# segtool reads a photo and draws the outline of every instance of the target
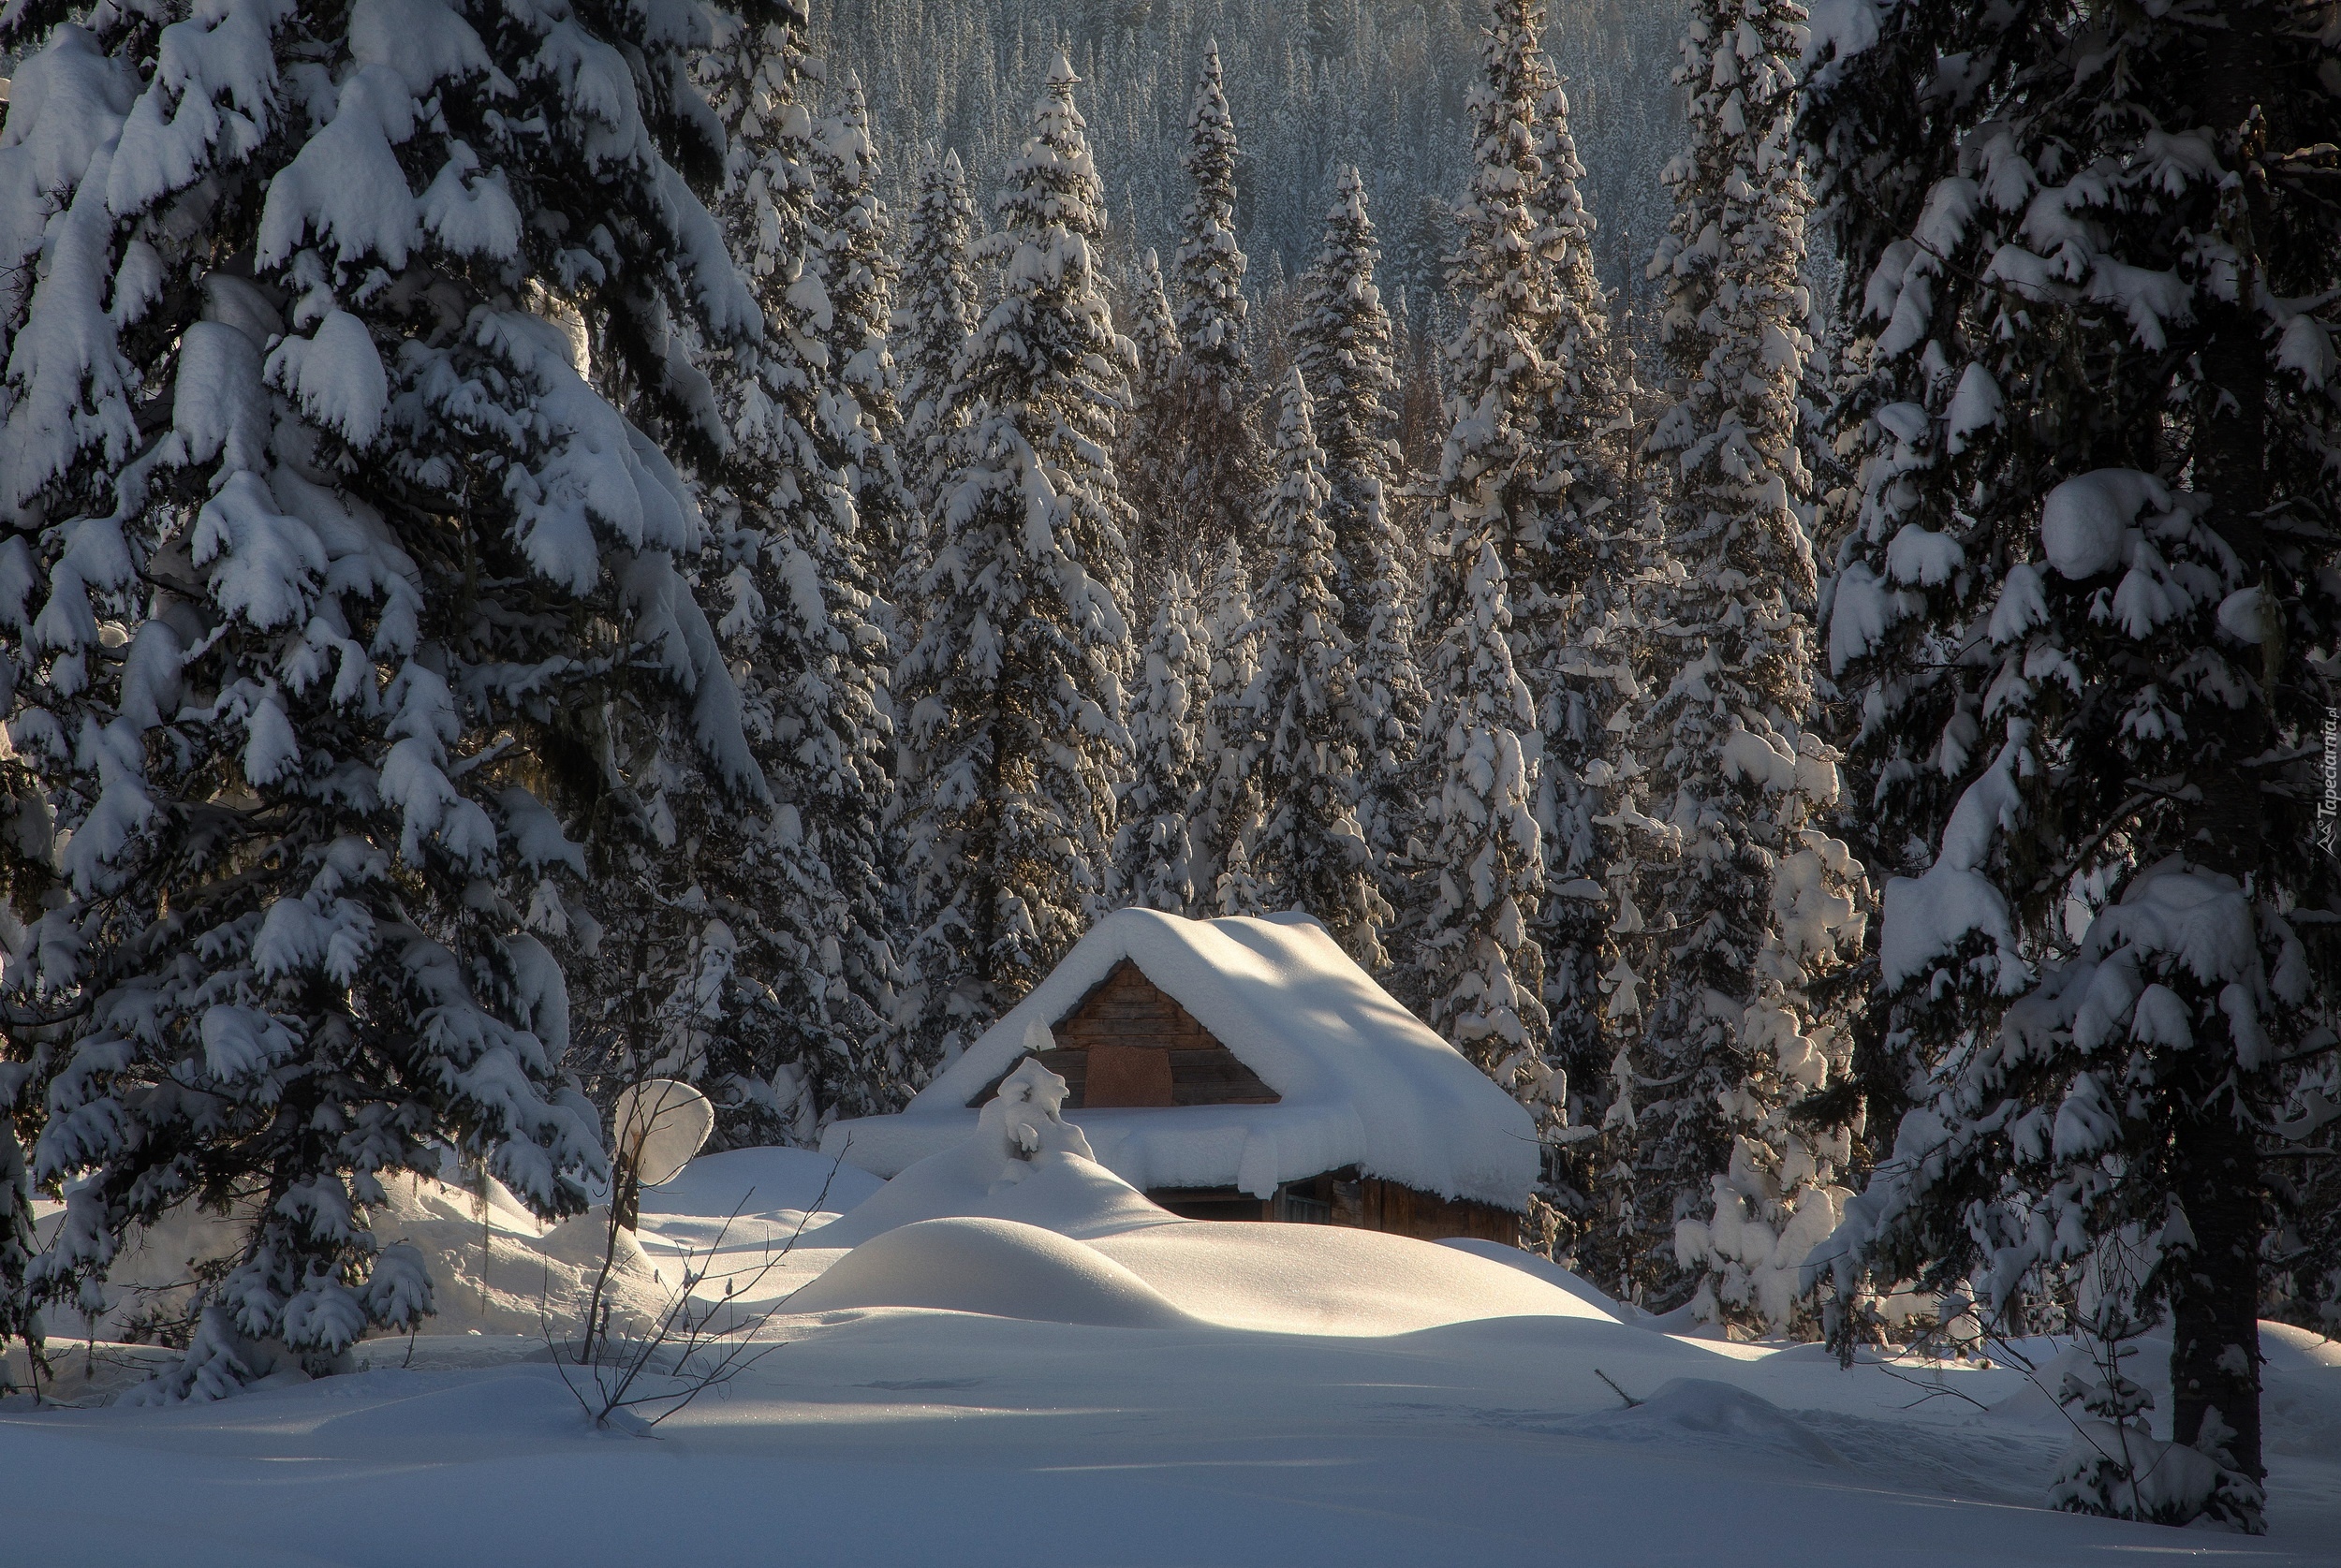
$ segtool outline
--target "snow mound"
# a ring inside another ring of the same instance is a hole
[[[2073,1423],[2051,1391],[2061,1388],[2067,1375],[2088,1377],[2094,1367],[2085,1347],[2078,1343],[2069,1343],[2050,1359],[2043,1360],[2012,1394],[1989,1405],[1985,1415],[1992,1421],[2070,1434]],[[2151,1353],[2140,1356],[2142,1364],[2157,1359]],[[2139,1370],[2152,1376],[2152,1367],[2141,1366]],[[2166,1361],[2168,1352],[2164,1347],[2160,1358]]]
[[[850,1248],[904,1224],[947,1217],[985,1217],[1038,1225],[1068,1237],[1086,1238],[1179,1222],[1110,1170],[1095,1162],[1083,1134],[1060,1114],[1067,1082],[1030,1058],[1002,1081],[997,1096],[983,1106],[971,1136],[905,1169],[849,1216],[804,1235],[800,1245],[813,1248]],[[1045,1049],[1047,1028],[1034,1023],[1032,1030]]]
[[[1139,1276],[1087,1245],[1038,1226],[994,1218],[953,1217],[922,1221],[887,1231],[857,1248],[788,1299],[787,1310],[800,1314],[874,1306],[917,1308],[1050,1322],[1130,1328],[1190,1327],[1194,1321]]]
[[[411,1177],[384,1180],[390,1206],[374,1216],[374,1229],[384,1243],[405,1241],[420,1250],[433,1282],[434,1314],[425,1322],[431,1333],[539,1336],[549,1323],[556,1335],[570,1331],[607,1252],[613,1264],[606,1291],[620,1324],[642,1323],[655,1317],[670,1292],[632,1232],[619,1229],[612,1239],[607,1207],[598,1206],[548,1227],[536,1221],[500,1183],[491,1182],[484,1222],[475,1194],[433,1180]]]
[[[2341,1455],[2341,1341],[2289,1325],[2262,1322],[2260,1326],[2264,1369],[2262,1409],[2265,1437],[2270,1452],[2311,1456]]]
[[[586,1294],[611,1243],[606,1206],[549,1226],[537,1221],[503,1184],[490,1178],[483,1194],[410,1173],[382,1178],[387,1203],[370,1212],[369,1223],[381,1248],[405,1243],[419,1250],[432,1282],[434,1312],[424,1326],[434,1334],[539,1335],[549,1318],[557,1334]],[[89,1315],[65,1307],[51,1312],[51,1331],[96,1341],[122,1341],[185,1317],[199,1273],[240,1253],[253,1216],[249,1205],[223,1214],[206,1211],[190,1200],[135,1233],[107,1272],[101,1310]],[[610,1291],[620,1322],[654,1316],[668,1294],[657,1268],[630,1233],[618,1232]],[[44,1241],[61,1220],[61,1207],[44,1204],[35,1211]]]
[[[1436,1244],[1502,1264],[1562,1291],[1598,1312],[1622,1323],[1645,1318],[1645,1314],[1612,1298],[1572,1271],[1537,1254],[1495,1241],[1471,1238],[1441,1238]]]
[[[921,1221],[955,1217],[1001,1219],[1038,1226],[1083,1240],[1152,1226],[1185,1223],[1151,1202],[1106,1167],[1071,1153],[1043,1152],[1018,1165],[1013,1177],[999,1172],[966,1145],[920,1161],[844,1217],[803,1234],[801,1248],[853,1248],[887,1231]]]
[[[1579,1425],[1580,1431],[1606,1436],[1647,1440],[1686,1436],[1770,1451],[1800,1461],[1842,1466],[1848,1462],[1818,1431],[1765,1399],[1730,1384],[1710,1379],[1686,1377],[1671,1380],[1631,1409],[1615,1412]]]
[[[1406,1334],[1459,1323],[1508,1317],[1556,1317],[1613,1324],[1616,1320],[1602,1309],[1526,1271],[1453,1248],[1400,1236],[1338,1227],[1242,1222],[1181,1222],[1094,1238],[1087,1245],[1129,1270],[1187,1312],[1229,1327],[1347,1338]]]
[[[1561,1316],[1616,1323],[1606,1298],[1548,1264],[1565,1284],[1494,1253],[1526,1254],[1488,1243],[1440,1246],[1403,1237],[1328,1226],[1187,1221],[1170,1214],[1091,1157],[1082,1130],[1063,1119],[1064,1079],[1029,1058],[1017,1066],[979,1116],[973,1137],[911,1165],[842,1218],[803,1233],[796,1253],[817,1268],[833,1250],[852,1248],[816,1282],[788,1298],[787,1311],[812,1312],[834,1305],[926,1306],[1056,1321],[1066,1309],[1047,1292],[1054,1276],[1036,1276],[1043,1298],[1020,1304],[1006,1288],[1006,1266],[988,1269],[975,1298],[956,1280],[914,1278],[918,1267],[944,1268],[930,1241],[912,1246],[892,1238],[949,1222],[1049,1233],[1059,1263],[1083,1255],[1136,1283],[1188,1326],[1199,1319],[1235,1328],[1336,1336],[1383,1336],[1494,1317]]]

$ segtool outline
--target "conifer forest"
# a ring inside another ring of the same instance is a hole
[[[526,1231],[633,1247],[621,1097],[674,1081],[711,1106],[704,1161],[853,1156],[1047,979],[1109,914],[1312,917],[1347,960],[1506,1096],[1534,1153],[1516,1263],[1686,1341],[1808,1347],[1818,1367],[2022,1367],[2055,1435],[2018,1501],[2071,1514],[2263,1534],[2289,1505],[2275,1459],[2341,1441],[2341,1391],[2311,1429],[2267,1368],[2341,1331],[2341,7],[2296,0],[4,0],[0,16],[0,1383],[29,1393],[116,1341],[141,1368],[125,1400],[177,1408],[389,1365],[479,1302],[387,1218],[438,1181]],[[232,1238],[126,1311],[150,1239],[199,1212]],[[1049,1098],[1018,1162],[1094,1155]]]

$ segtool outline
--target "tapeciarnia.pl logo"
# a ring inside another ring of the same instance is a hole
[[[2323,790],[2318,812],[2316,837],[2320,847],[2329,853],[2341,852],[2341,709],[2328,708],[2322,732],[2322,773]]]

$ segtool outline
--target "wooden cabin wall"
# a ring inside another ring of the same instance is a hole
[[[1471,1238],[1515,1245],[1519,1243],[1521,1216],[1494,1206],[1469,1200],[1445,1198],[1380,1178],[1367,1177],[1360,1180],[1358,1204],[1362,1228],[1428,1239]]]
[[[1352,1168],[1283,1183],[1274,1197],[1262,1201],[1231,1188],[1149,1190],[1147,1198],[1172,1212],[1194,1219],[1328,1224],[1433,1240],[1450,1238],[1470,1238],[1518,1245],[1522,1216],[1498,1207],[1468,1200],[1449,1199],[1378,1177],[1362,1177]]]
[[[1179,1003],[1150,981],[1133,961],[1123,960],[1052,1028],[1057,1048],[1039,1054],[1042,1064],[1064,1078],[1068,1088],[1064,1109],[1277,1103],[1279,1096]],[[968,1103],[978,1107],[994,1096],[997,1078]]]

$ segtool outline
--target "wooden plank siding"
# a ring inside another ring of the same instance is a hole
[[[1465,1199],[1449,1199],[1380,1178],[1368,1177],[1359,1181],[1358,1220],[1354,1222],[1363,1228],[1429,1239],[1447,1238],[1474,1238],[1518,1246],[1522,1216],[1494,1206]]]
[[[1165,1188],[1147,1191],[1147,1199],[1183,1218],[1319,1224],[1377,1231],[1432,1240],[1449,1238],[1471,1238],[1518,1245],[1521,1216],[1504,1209],[1469,1200],[1448,1199],[1348,1167],[1283,1183],[1273,1197],[1263,1201],[1233,1188]]]
[[[1052,1027],[1058,1048],[1040,1054],[1041,1063],[1067,1080],[1067,1110],[1126,1106],[1275,1104],[1279,1096],[1171,997],[1152,983],[1131,960],[1122,960]],[[1155,1092],[1131,1092],[1131,1086],[1159,1081],[1159,1074],[1117,1063],[1103,1097],[1090,1098],[1091,1048],[1163,1052],[1168,1058],[1169,1097],[1165,1101]],[[996,1078],[967,1103],[979,1107],[995,1095]]]

